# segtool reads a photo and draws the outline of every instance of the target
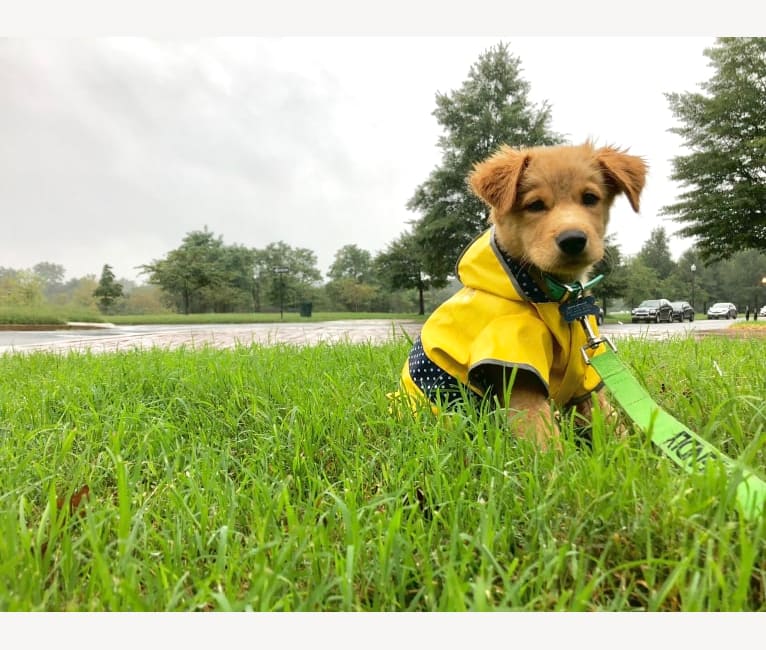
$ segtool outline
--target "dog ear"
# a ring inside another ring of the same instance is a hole
[[[608,184],[612,187],[615,193],[624,192],[635,213],[639,212],[639,196],[644,186],[648,167],[643,158],[627,154],[626,152],[610,147],[602,147],[596,151],[596,158],[606,174]]]
[[[483,161],[475,164],[472,172],[467,179],[474,193],[492,207],[502,213],[510,210],[513,206],[520,177],[527,164],[529,153],[512,149],[504,144],[496,153]]]

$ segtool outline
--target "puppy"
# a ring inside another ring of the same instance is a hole
[[[434,311],[424,325],[401,372],[401,386],[414,407],[427,401],[435,411],[453,408],[464,400],[489,400],[507,410],[515,434],[536,441],[542,447],[557,443],[559,432],[551,406],[576,409],[581,416],[590,420],[592,393],[598,393],[601,408],[608,414],[612,411],[603,396],[600,376],[582,359],[581,348],[587,341],[581,324],[564,320],[554,285],[586,280],[588,272],[604,256],[604,238],[612,202],[622,192],[636,213],[639,209],[639,197],[645,183],[647,167],[643,159],[611,147],[596,148],[588,141],[583,145],[514,149],[504,145],[494,155],[476,165],[468,179],[471,190],[489,206],[490,228],[475,239],[462,253],[457,264],[457,276],[464,287]],[[598,332],[594,316],[588,316],[592,330]]]

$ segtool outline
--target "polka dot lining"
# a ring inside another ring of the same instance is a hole
[[[527,271],[525,267],[498,248],[509,271],[515,278],[519,288],[523,291],[525,298],[532,302],[552,302],[552,299],[536,284]]]
[[[462,386],[459,381],[437,365],[426,354],[419,336],[415,342],[409,356],[408,363],[410,377],[414,382],[432,402],[440,402],[447,405],[455,404],[462,400],[465,394],[478,398],[473,392]]]
[[[433,403],[440,402],[448,407],[453,407],[463,400],[466,395],[479,401],[481,397],[466,387],[430,359],[425,352],[419,336],[415,342],[408,360],[410,376],[414,382]],[[536,284],[523,265],[497,247],[507,268],[525,298],[531,302],[554,302],[551,298]],[[472,380],[491,392],[493,387],[484,367],[475,368]]]

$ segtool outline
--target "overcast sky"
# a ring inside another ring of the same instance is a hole
[[[408,200],[441,159],[437,141],[442,131],[432,114],[436,93],[458,89],[481,53],[502,40],[522,62],[522,75],[531,85],[531,101],[552,104],[552,127],[576,144],[590,137],[598,144],[616,144],[646,158],[651,168],[638,216],[621,196],[614,205],[611,224],[624,254],[635,254],[656,227],[664,225],[670,235],[679,227],[657,213],[676,198],[679,188],[669,179],[671,158],[682,153],[680,138],[667,131],[675,124],[663,92],[696,91],[712,72],[702,51],[715,41],[706,36],[510,37],[359,37],[339,36],[202,39],[93,38],[59,39],[25,37],[0,39],[0,211],[4,230],[0,243],[0,267],[30,268],[42,260],[63,265],[67,278],[99,273],[109,263],[117,276],[144,282],[136,267],[164,257],[188,232],[206,227],[228,243],[260,248],[278,240],[315,251],[320,269],[325,273],[339,248],[352,243],[375,254],[404,231],[417,215],[405,209]],[[671,237],[671,251],[675,258],[692,243]]]

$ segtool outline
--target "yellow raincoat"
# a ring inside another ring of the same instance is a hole
[[[464,286],[434,311],[423,326],[420,336],[401,373],[401,385],[415,407],[427,400],[436,401],[437,388],[442,397],[447,391],[454,398],[467,390],[479,397],[494,388],[483,381],[482,371],[493,365],[532,372],[539,378],[551,398],[560,406],[569,406],[585,399],[602,385],[600,377],[582,358],[581,347],[587,342],[581,324],[566,322],[559,311],[559,304],[546,296],[519,265],[502,254],[494,241],[494,229],[489,229],[473,241],[462,254],[457,265],[457,276]],[[599,332],[594,317],[588,316],[593,332]]]

